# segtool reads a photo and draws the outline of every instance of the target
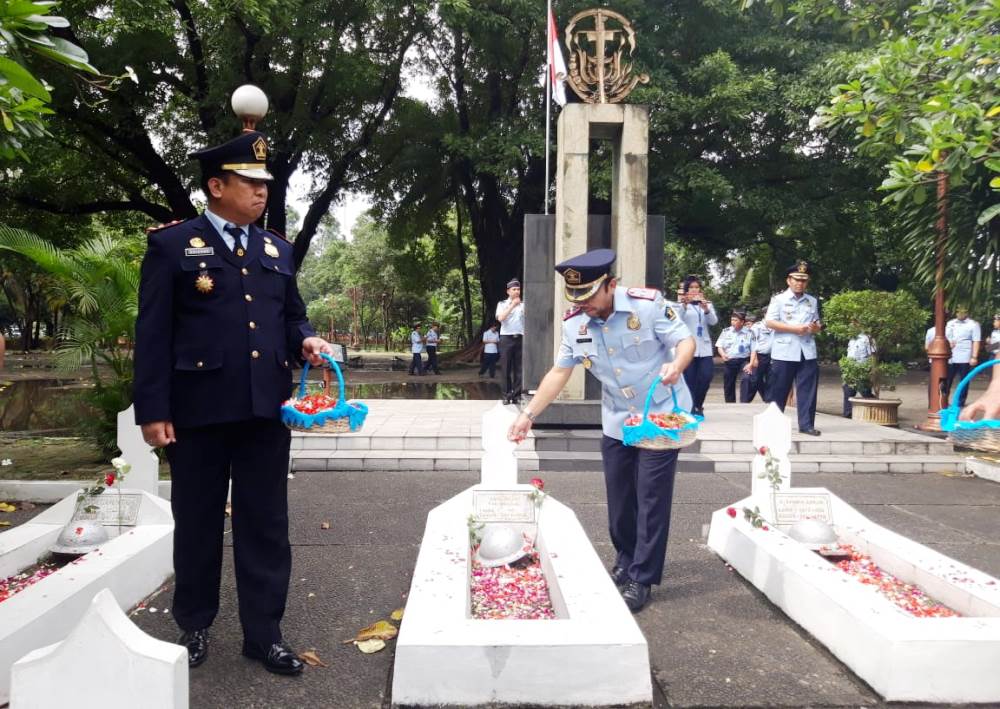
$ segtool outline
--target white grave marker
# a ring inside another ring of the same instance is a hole
[[[494,407],[483,414],[481,429],[482,446],[484,451],[481,470],[481,484],[485,487],[501,489],[517,486],[517,461],[514,452],[518,444],[508,439],[507,434],[518,415],[499,402]]]
[[[145,491],[155,496],[159,496],[159,461],[151,446],[146,443],[142,436],[141,427],[135,424],[134,405],[119,413],[117,419],[117,443],[123,458],[132,466],[125,479],[129,488]]]
[[[186,650],[178,645],[158,640],[141,631],[120,609],[111,591],[106,588],[97,593],[84,616],[64,641],[33,650],[15,663],[11,671],[11,709],[48,709],[54,707],[73,707],[77,709],[184,709],[188,707],[189,681]]]
[[[781,479],[778,491],[787,491],[791,486],[791,467],[789,456],[791,445],[791,423],[773,402],[763,412],[755,416],[753,422],[753,444],[756,450],[751,469],[751,494],[762,510],[770,510],[773,490],[766,474],[766,456],[759,452],[765,446],[777,461]]]

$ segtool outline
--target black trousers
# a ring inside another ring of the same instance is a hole
[[[437,347],[431,346],[426,346],[427,356],[427,364],[424,371],[432,371],[437,374],[440,374],[437,357]]]
[[[714,362],[712,356],[693,357],[690,365],[685,369],[683,375],[692,397],[692,408],[697,411],[701,411],[714,373]]]
[[[795,387],[799,431],[814,429],[818,381],[818,365],[816,359],[808,360],[804,359],[794,362],[771,359],[771,386],[770,393],[773,401],[783,412],[793,383]]]
[[[279,420],[255,419],[240,422],[176,429],[177,442],[166,448],[172,476],[171,506],[175,523],[173,556],[176,582],[172,613],[181,630],[192,631],[210,626],[218,612],[223,552],[226,494],[232,477],[232,535],[240,619],[246,641],[263,649],[281,639],[280,624],[285,609],[291,565],[291,552],[288,536],[287,487],[290,432]]]
[[[771,401],[769,390],[771,363],[770,354],[764,354],[758,353],[757,357],[758,365],[750,375],[743,378],[741,382],[741,402],[749,403],[753,401],[755,395],[759,394],[762,401],[766,403]]]
[[[656,451],[627,446],[620,441],[605,435],[602,439],[601,447],[607,494],[610,537],[617,552],[616,565],[626,569],[631,579],[644,584],[659,584],[662,580],[670,522],[672,499],[678,454],[678,450]]]
[[[972,367],[971,363],[953,363],[948,363],[947,377],[945,387],[945,396],[946,402],[942,404],[942,408],[950,406],[951,393],[953,385],[957,379],[958,382],[968,374]],[[968,392],[968,386],[960,396],[958,404],[960,408],[965,406]]]
[[[503,373],[506,398],[511,399],[520,396],[522,392],[522,357],[523,335],[500,335],[500,356]]]
[[[412,353],[411,364],[409,368],[409,374],[415,374],[419,375],[424,373],[424,368],[422,362],[421,354],[417,352]]]
[[[748,358],[730,358],[724,362],[724,398],[726,403],[735,403],[736,399],[736,383],[738,378],[742,376],[743,381],[747,380],[748,375],[742,374],[742,370],[748,362]],[[743,398],[743,388],[741,383],[741,402],[746,403],[747,399]]]
[[[845,384],[842,385],[843,393],[843,417],[848,418],[852,418],[853,406],[849,399],[859,395],[864,398],[872,398],[872,391],[869,389],[858,390]]]
[[[484,353],[479,371],[479,375],[485,374],[488,368],[490,378],[495,378],[496,366],[500,356],[499,352],[493,353]]]

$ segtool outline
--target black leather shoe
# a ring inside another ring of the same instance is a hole
[[[267,671],[278,674],[287,675],[296,675],[301,673],[305,666],[298,656],[285,642],[281,641],[273,644],[264,650],[245,642],[243,646],[243,655],[249,658],[261,661]]]
[[[649,584],[643,584],[633,580],[628,580],[625,585],[622,591],[622,596],[629,610],[634,614],[640,612],[649,600],[651,592]]]
[[[616,586],[623,586],[629,579],[626,568],[615,565],[610,572],[610,576]]]
[[[196,631],[185,631],[180,637],[177,644],[185,647],[188,651],[189,667],[194,668],[204,663],[207,657],[209,648],[209,632],[207,627]]]
[[[800,433],[807,435],[816,436],[820,436],[821,432],[817,429],[814,428],[812,429],[801,430]]]

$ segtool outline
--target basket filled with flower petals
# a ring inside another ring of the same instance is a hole
[[[324,369],[324,392],[307,395],[306,388],[307,377],[310,366],[307,361],[304,365],[297,397],[293,397],[286,401],[281,409],[282,422],[292,430],[304,432],[335,434],[360,431],[368,412],[367,406],[363,402],[346,400],[344,380],[339,365],[332,356],[325,353],[321,355],[330,365],[330,369]],[[330,396],[331,381],[330,370],[336,374],[338,382],[338,398]]]
[[[666,450],[683,448],[694,442],[697,436],[697,429],[702,419],[680,408],[677,401],[675,388],[671,387],[671,394],[673,401],[673,409],[669,412],[649,413],[652,397],[659,380],[655,378],[649,390],[642,415],[632,415],[626,419],[623,429],[623,444],[653,450]]]
[[[998,364],[1000,360],[995,359],[978,365],[974,368],[961,380],[952,397],[951,405],[939,412],[941,429],[947,432],[951,441],[957,446],[993,453],[1000,453],[1000,419],[981,419],[973,421],[959,420],[961,396],[973,377],[982,371]]]

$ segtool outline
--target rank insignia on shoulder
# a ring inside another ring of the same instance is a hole
[[[273,228],[268,228],[267,231],[271,234],[277,237],[283,241],[288,241],[285,235]]]
[[[658,290],[651,288],[630,288],[626,291],[628,296],[647,300],[655,300],[659,294]]]
[[[567,310],[563,317],[564,321],[569,319],[573,317],[582,311],[582,308],[572,308]]]
[[[151,234],[169,227],[173,226],[182,222],[182,220],[174,220],[167,223],[162,223],[156,226],[147,227],[144,231],[148,234]]]

